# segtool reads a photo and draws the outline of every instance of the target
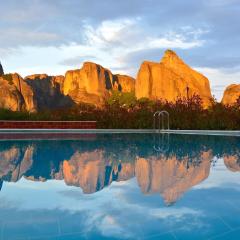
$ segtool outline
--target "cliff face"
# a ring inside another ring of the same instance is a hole
[[[7,79],[3,72],[2,66],[0,64],[0,81],[1,85],[0,94],[0,107],[8,108],[15,111],[20,110],[35,111],[47,109],[65,108],[82,102],[92,104],[96,106],[101,106],[106,98],[110,96],[112,90],[117,90],[123,92],[135,92],[137,98],[147,98],[155,100],[159,100],[175,102],[179,98],[186,98],[195,95],[199,95],[202,99],[204,107],[208,107],[211,103],[211,93],[208,79],[201,74],[192,69],[186,64],[173,52],[173,51],[167,50],[162,60],[158,63],[144,61],[139,70],[136,81],[131,77],[124,75],[114,74],[109,70],[97,64],[90,62],[85,62],[81,69],[67,71],[65,76],[49,76],[45,74],[39,74],[28,76],[23,80],[18,74],[8,74]],[[227,89],[223,102],[230,102],[235,100],[239,94],[240,87],[235,86]],[[9,76],[11,76],[11,80],[8,80]]]
[[[27,84],[32,90],[36,107],[37,110],[52,109],[62,108],[65,107],[69,107],[73,105],[73,101],[68,97],[64,96],[63,91],[64,76],[49,76],[45,74],[36,74],[34,75],[26,76],[24,80]]]
[[[148,98],[156,100],[157,99],[159,100],[175,102],[179,98],[184,98],[190,97],[194,95],[199,95],[201,98],[205,107],[209,106],[212,98],[208,79],[201,74],[196,71],[192,69],[187,65],[171,50],[167,50],[165,54],[160,63],[148,62],[147,61],[143,62],[138,73],[135,86],[136,98]]]
[[[16,73],[12,74],[2,75],[0,78],[0,107],[16,111],[26,110],[31,112],[36,110],[36,104],[34,98],[34,94],[30,86],[27,85],[25,81],[21,78],[21,76]]]
[[[31,112],[35,111],[39,111],[47,109],[55,109],[69,107],[82,102],[93,104],[98,106],[102,104],[105,98],[110,95],[110,90],[118,90],[124,92],[134,92],[135,81],[133,78],[123,75],[114,75],[110,71],[95,63],[86,62],[81,69],[68,71],[65,76],[49,76],[46,74],[37,74],[28,76],[23,79],[19,74],[6,74],[5,76],[1,64],[0,67],[0,107],[9,109],[15,111],[19,111],[26,110]]]
[[[238,99],[239,97],[240,99],[240,83],[239,85],[235,84],[231,84],[233,85],[228,86],[224,92],[223,98],[222,99],[222,103],[225,105],[234,105]]]
[[[110,90],[118,90],[124,92],[133,91],[134,87],[134,79],[130,77],[126,76],[118,75],[112,75],[111,71],[97,64],[89,62],[84,62],[82,69],[68,71],[65,76],[65,78],[63,90],[64,94],[69,96],[73,101],[77,103],[82,102],[91,103],[95,105],[101,105],[104,99],[108,97]]]

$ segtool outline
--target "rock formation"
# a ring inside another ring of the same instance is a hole
[[[24,81],[31,87],[36,105],[36,110],[54,109],[66,107],[69,107],[73,105],[73,101],[68,97],[64,96],[63,92],[63,88],[64,76],[49,76],[45,74],[34,74],[36,75],[32,75],[25,77]]]
[[[143,62],[138,73],[136,81],[135,90],[137,98],[149,98],[154,100],[158,99],[159,100],[175,102],[179,98],[185,98],[190,97],[194,95],[199,95],[201,98],[205,107],[209,106],[212,98],[208,79],[201,74],[196,71],[192,69],[181,60],[176,54],[176,53],[170,50],[167,50],[164,55],[160,63],[150,62],[147,61]]]
[[[0,61],[0,75],[1,77],[4,73],[3,68]]]
[[[21,76],[16,73],[12,74],[1,75],[0,79],[0,107],[3,108],[9,109],[15,111],[19,111],[26,110],[30,112],[35,111],[36,109],[36,104],[34,100],[34,94],[30,86],[27,85],[25,81],[21,78]]]
[[[103,101],[103,100],[109,96],[111,90],[118,90],[123,92],[134,91],[134,79],[130,77],[126,76],[118,75],[112,75],[111,71],[97,64],[89,62],[85,62],[82,68],[80,69],[68,71],[65,76],[64,87],[64,94],[70,96],[72,100],[76,103],[84,102],[89,103],[96,105],[100,105]]]
[[[229,86],[228,86],[224,92],[223,98],[222,99],[222,103],[225,105],[234,105],[236,102],[240,97],[240,84],[236,85],[238,84],[233,84]]]

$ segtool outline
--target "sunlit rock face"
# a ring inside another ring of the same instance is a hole
[[[80,69],[68,71],[66,72],[64,84],[64,88],[63,90],[64,94],[70,96],[73,101],[77,103],[83,102],[90,103],[96,105],[101,105],[105,98],[109,97],[109,90],[118,90],[124,92],[131,90],[133,90],[134,80],[133,78],[127,76],[115,75],[112,74],[111,71],[97,64],[89,62],[85,62],[82,68]]]
[[[136,177],[139,185],[143,193],[147,194],[160,193],[168,206],[174,203],[190,188],[198,184],[208,177],[210,170],[212,155],[211,151],[207,152],[202,152],[200,156],[199,163],[198,165],[190,164],[188,157],[180,160],[175,156],[168,158],[164,156],[160,156],[159,158],[153,157],[149,157],[148,159],[142,158],[137,158],[135,170]]]
[[[68,107],[72,107],[73,103],[70,98],[63,95],[63,90],[64,76],[49,76],[45,74],[34,74],[36,75],[32,75],[25,77],[25,81],[31,88],[33,92],[34,99],[36,106],[36,110],[54,109]]]
[[[17,89],[20,93],[21,94],[24,101],[24,105],[25,106],[21,107],[30,112],[35,112],[37,109],[37,105],[33,90],[32,89],[23,79],[19,74],[14,73],[12,76],[13,82]]]
[[[81,187],[84,193],[93,193],[100,190],[109,185],[113,181],[122,181],[127,180],[134,176],[134,164],[128,163],[120,163],[114,164],[111,160],[104,157],[104,151],[100,150],[96,150],[91,152],[85,152],[83,153],[77,152],[73,155],[69,161],[63,161],[63,177],[66,184]]]
[[[123,92],[134,92],[135,90],[135,79],[131,77],[130,76],[117,74],[118,75],[115,75],[117,79],[118,83],[118,89]]]
[[[19,74],[15,73],[13,74],[2,75],[0,78],[0,107],[3,108],[9,109],[15,111],[20,111],[24,110],[32,112],[36,110],[36,104],[34,100],[34,96],[31,87],[27,85],[27,84],[22,78]]]
[[[13,147],[7,150],[3,151],[0,152],[0,179],[3,179],[8,181],[12,181],[14,182],[20,179],[27,170],[30,169],[33,161],[33,153],[34,149],[32,146],[28,146],[26,149],[22,149],[17,147]]]
[[[240,84],[236,85],[238,84],[233,84],[229,86],[228,86],[224,92],[223,98],[222,99],[222,103],[225,105],[234,105],[240,97]]]
[[[194,95],[199,95],[203,102],[203,106],[206,107],[210,105],[212,96],[210,89],[209,80],[201,74],[191,68],[180,59],[176,54],[176,53],[170,50],[167,50],[164,55],[160,63],[150,62],[147,61],[143,62],[138,73],[136,81],[135,90],[137,98],[149,98],[154,100],[158,99],[158,100],[175,102],[179,98],[185,98],[190,97]]]
[[[240,170],[240,157],[237,155],[232,155],[232,156],[227,155],[225,156],[224,157],[224,163],[229,170],[233,172],[239,172]]]
[[[0,64],[0,76],[4,74],[4,72],[3,68],[1,64],[1,61]]]
[[[15,111],[21,111],[24,105],[24,100],[21,94],[13,83],[9,81],[2,77],[0,77],[0,108],[3,108]]]

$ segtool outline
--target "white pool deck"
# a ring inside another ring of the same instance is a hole
[[[160,133],[177,134],[181,134],[202,135],[209,135],[230,136],[240,136],[240,131],[234,131],[212,130],[160,130],[160,131],[152,129],[0,129],[0,134],[44,134],[48,133],[48,134],[52,133],[71,134],[77,133],[90,134],[101,134],[99,133],[110,134],[114,133],[117,134],[124,134],[133,133],[137,134],[148,133]]]

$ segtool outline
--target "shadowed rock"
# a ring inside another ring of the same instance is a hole
[[[0,75],[1,77],[4,73],[3,67],[2,66],[0,61]]]
[[[68,96],[64,96],[63,91],[62,93],[63,88],[64,76],[49,76],[45,74],[34,74],[36,75],[31,75],[24,78],[25,82],[31,87],[36,105],[36,109],[39,110],[51,109],[55,109],[67,107],[71,107],[74,103],[73,102]]]

